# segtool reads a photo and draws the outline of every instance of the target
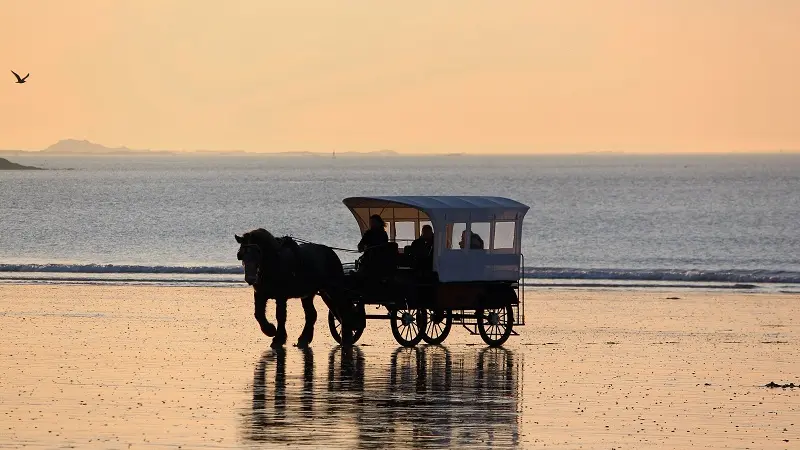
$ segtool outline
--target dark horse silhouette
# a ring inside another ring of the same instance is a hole
[[[343,325],[342,345],[352,345],[352,330],[359,326],[359,318],[344,289],[344,273],[340,259],[330,247],[312,243],[297,244],[291,237],[276,238],[266,230],[260,228],[234,237],[240,246],[237,256],[244,266],[245,281],[254,288],[255,316],[263,333],[273,338],[271,346],[275,348],[283,346],[286,342],[286,304],[288,298],[300,298],[304,309],[306,322],[297,342],[298,347],[306,347],[312,342],[317,313],[313,303],[314,296],[318,294]],[[276,300],[277,328],[268,321],[265,314],[266,303],[271,298]]]

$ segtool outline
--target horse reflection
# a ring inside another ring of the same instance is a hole
[[[247,439],[254,441],[281,441],[290,442],[293,437],[279,433],[274,434],[267,431],[284,427],[292,420],[287,420],[286,357],[286,348],[277,348],[263,353],[255,368],[252,389],[252,411],[249,415],[250,424],[245,428],[249,431]],[[308,413],[313,410],[313,352],[310,347],[302,349],[305,370],[303,374],[303,388],[299,399],[302,412]]]
[[[293,376],[291,369],[297,354],[290,352],[289,376],[287,372],[286,350],[267,351],[258,362],[254,376],[252,410],[246,412],[245,439],[251,442],[278,443],[346,448],[401,447],[419,448],[481,444],[485,447],[513,447],[519,444],[519,418],[521,411],[521,364],[510,351],[500,348],[452,353],[442,345],[395,349],[387,363],[369,366],[362,350],[357,346],[349,348],[336,347],[328,354],[326,383],[315,383],[314,355],[309,348],[302,352],[302,369]]]

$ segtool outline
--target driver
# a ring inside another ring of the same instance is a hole
[[[385,230],[385,223],[379,215],[375,214],[375,215],[370,216],[370,228],[365,232],[357,246],[359,252],[363,252],[372,247],[388,244],[389,240],[388,235]]]

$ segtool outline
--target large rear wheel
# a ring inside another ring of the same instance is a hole
[[[511,305],[499,308],[492,308],[476,310],[478,330],[481,337],[488,346],[496,347],[500,346],[506,342],[512,333],[513,323],[513,309]]]
[[[422,339],[424,334],[425,324],[425,311],[422,309],[416,309],[403,308],[399,309],[392,309],[390,312],[390,324],[393,336],[399,344],[405,347],[415,347]]]
[[[422,338],[427,344],[437,345],[442,343],[446,339],[450,332],[452,325],[452,314],[450,310],[433,310],[427,309],[425,310],[426,322]]]
[[[337,343],[341,344],[341,334],[342,326],[339,320],[332,311],[329,311],[328,318],[328,323],[330,332],[332,336]],[[362,335],[364,330],[363,328],[354,331],[353,338],[353,345],[357,342]]]

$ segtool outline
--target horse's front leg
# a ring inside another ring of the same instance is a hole
[[[315,323],[317,319],[317,312],[314,306],[313,299],[314,301],[314,294],[301,298],[303,308],[305,313],[305,325],[303,331],[297,341],[297,347],[302,348],[308,347],[313,340]]]
[[[271,344],[271,348],[280,348],[286,343],[287,337],[286,329],[287,307],[287,298],[276,298],[276,318],[278,323],[277,332]]]
[[[266,306],[268,298],[265,294],[261,294],[258,290],[254,290],[254,296],[255,310],[254,315],[262,331],[266,336],[271,337],[276,336],[276,328],[266,319]]]

